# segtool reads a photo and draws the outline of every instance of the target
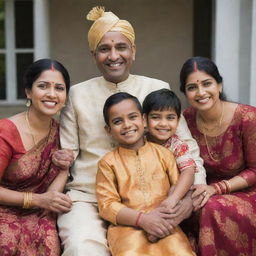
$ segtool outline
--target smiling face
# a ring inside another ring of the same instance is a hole
[[[133,61],[135,57],[135,46],[132,46],[130,41],[122,34],[119,32],[107,32],[103,37],[97,47],[93,54],[95,58],[97,66],[106,80],[114,83],[118,83],[123,81],[127,79],[130,73],[131,66]]]
[[[65,103],[67,91],[66,90],[66,86],[62,75],[59,71],[55,70],[47,70],[42,72],[40,76],[32,83],[32,90],[26,89],[26,94],[28,99],[31,99],[31,103],[30,111],[34,111],[41,115],[52,116],[56,114],[63,106]]]
[[[144,120],[134,101],[130,99],[126,99],[110,107],[108,111],[109,121],[109,126],[106,127],[106,130],[118,141],[120,146],[130,149],[137,150],[144,145]]]
[[[148,115],[144,118],[146,118],[149,136],[149,140],[159,144],[163,144],[165,142],[172,136],[175,134],[178,124],[179,119],[175,110],[171,109],[167,109],[169,110],[158,111],[154,110],[150,111]]]
[[[222,89],[222,85],[217,83],[215,79],[213,77],[202,71],[198,71],[191,73],[188,77],[186,81],[185,90],[185,94],[190,105],[199,110],[204,111],[209,110],[218,103],[220,102],[220,100],[219,96]]]

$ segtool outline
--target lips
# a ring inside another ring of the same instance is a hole
[[[133,134],[138,130],[134,129],[132,130],[126,131],[121,133],[121,135],[125,135],[124,136]]]
[[[197,99],[196,101],[201,104],[203,104],[208,103],[208,102],[210,99],[210,97],[208,97],[201,99]]]
[[[52,108],[56,106],[57,104],[57,102],[53,101],[42,101],[44,105],[50,108]]]

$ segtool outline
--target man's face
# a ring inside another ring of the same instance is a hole
[[[97,47],[94,53],[93,52],[96,62],[97,66],[106,80],[115,83],[119,83],[127,79],[130,73],[132,63],[135,58],[135,46],[132,46],[130,41],[122,34],[119,32],[107,32],[103,37]]]

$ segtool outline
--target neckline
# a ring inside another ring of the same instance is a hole
[[[239,108],[241,104],[237,104],[237,105],[234,112],[231,120],[227,127],[224,131],[219,134],[215,136],[213,136],[205,135],[206,137],[207,136],[209,138],[214,138],[219,137],[225,134],[228,129],[229,129],[231,125],[234,121],[237,114]],[[195,120],[195,126],[199,133],[203,136],[205,136],[204,135],[204,134],[201,130],[200,131],[197,125],[196,118],[196,116],[198,111],[196,109],[195,111],[195,117],[194,122]]]

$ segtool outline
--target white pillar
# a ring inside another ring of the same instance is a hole
[[[50,51],[49,44],[50,40],[49,35],[49,13],[48,7],[49,9],[48,3],[49,5],[48,0],[34,0],[34,46],[35,50],[34,55],[34,60],[36,60],[42,58],[46,58],[50,57]]]
[[[15,27],[14,6],[14,0],[8,0],[10,1],[5,1],[6,6],[5,9],[6,10],[5,17],[5,23],[6,39],[5,44],[6,42],[6,71],[7,69],[6,76],[6,94],[7,103],[12,103],[16,101],[17,96],[17,92],[13,85],[17,85],[16,72],[16,67],[15,40]]]
[[[252,105],[256,107],[256,0],[252,0],[252,29],[251,48],[251,63],[250,88],[250,105]]]
[[[213,57],[223,77],[224,81],[224,90],[227,95],[229,100],[235,101],[239,101],[239,52],[240,38],[239,34],[240,20],[240,0],[216,0],[215,3],[216,3],[215,7],[214,40]]]

